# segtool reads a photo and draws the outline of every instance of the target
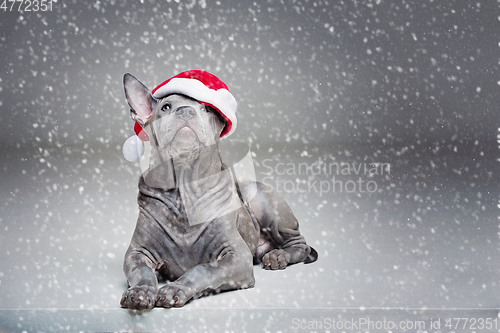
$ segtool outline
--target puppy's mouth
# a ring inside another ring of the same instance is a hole
[[[184,126],[179,128],[175,134],[174,133],[174,138],[185,139],[189,138],[193,138],[193,137],[197,138],[197,136],[193,129],[187,125]]]
[[[187,125],[184,126],[179,128],[173,136],[172,139],[172,143],[175,142],[184,146],[195,145],[197,146],[199,142],[199,139],[197,134],[192,128]]]

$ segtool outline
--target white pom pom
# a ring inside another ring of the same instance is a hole
[[[129,137],[125,142],[122,149],[123,155],[126,160],[130,162],[135,162],[139,161],[141,157],[144,153],[144,145],[143,143],[137,135],[136,135]]]

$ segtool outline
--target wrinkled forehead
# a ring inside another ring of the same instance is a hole
[[[215,108],[211,105],[197,101],[197,100],[185,95],[181,94],[172,94],[164,97],[159,100],[157,108],[155,112],[155,118],[159,117],[158,111],[166,104],[169,103],[172,109],[176,109],[182,106],[190,106],[194,107],[199,105],[203,105],[207,108],[213,111],[216,117],[225,125],[227,124],[227,120],[223,117],[220,111]]]
[[[173,106],[193,106],[201,104],[201,103],[194,99],[185,95],[179,94],[172,94],[165,97],[160,100],[160,104],[170,103]]]

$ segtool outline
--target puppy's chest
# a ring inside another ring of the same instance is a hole
[[[199,247],[198,243],[203,234],[207,233],[206,229],[210,226],[209,222],[191,226],[190,227],[186,217],[182,221],[161,223],[161,233],[163,234],[160,240],[165,244],[163,245],[171,249],[177,248],[182,252],[194,252],[193,248],[197,248]]]
[[[220,250],[218,244],[224,243],[225,236],[224,235],[224,223],[220,221],[212,221],[189,226],[188,220],[184,213],[178,220],[165,218],[157,220],[157,224],[155,240],[158,244],[152,245],[158,250],[156,251],[159,266],[168,267],[168,274],[174,277],[178,277],[198,264],[211,262]]]
[[[151,233],[155,235],[156,240],[161,243],[165,248],[172,249],[178,249],[182,252],[193,252],[192,248],[198,248],[197,243],[203,234],[207,234],[207,228],[212,227],[210,222],[205,223],[191,224],[184,203],[179,192],[173,191],[157,198],[145,197],[141,202],[140,207],[147,219],[147,223]]]

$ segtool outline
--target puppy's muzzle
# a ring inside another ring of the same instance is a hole
[[[180,118],[185,121],[189,120],[190,119],[194,116],[196,115],[196,111],[193,107],[189,106],[181,106],[175,110],[175,114]]]

